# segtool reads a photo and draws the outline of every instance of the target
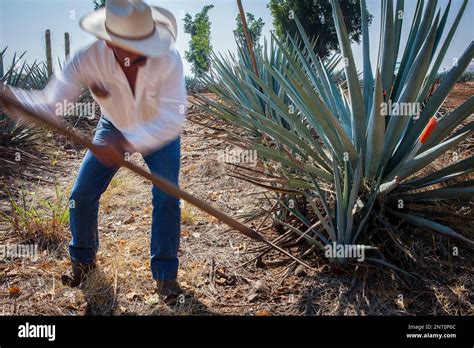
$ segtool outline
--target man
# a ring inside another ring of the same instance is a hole
[[[83,160],[70,197],[70,226],[72,238],[69,248],[72,266],[68,273],[62,276],[62,281],[69,286],[78,286],[89,272],[95,268],[96,254],[99,246],[98,227],[98,213],[100,196],[106,189],[118,169],[118,164],[125,153],[140,152],[151,172],[178,185],[180,161],[180,133],[185,116],[187,102],[181,57],[174,47],[177,33],[176,20],[169,11],[135,0],[108,0],[105,7],[87,15],[80,22],[80,27],[99,38],[95,42],[79,51],[69,60],[64,69],[56,74],[43,91],[29,91],[3,86],[4,93],[16,99],[32,110],[52,118],[56,122],[61,122],[57,116],[57,105],[76,100],[84,86],[89,87],[96,102],[100,105],[102,114],[93,141],[100,149],[95,155],[88,151]],[[180,236],[180,215],[179,200],[153,187],[152,192],[151,270],[159,293],[167,303],[175,301],[181,290],[176,280],[178,267],[178,252]],[[11,116],[27,120],[27,116],[15,109],[5,106]]]

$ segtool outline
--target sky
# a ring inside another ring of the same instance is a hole
[[[64,59],[64,33],[69,32],[71,39],[71,52],[93,41],[94,37],[80,29],[78,23],[81,17],[93,10],[93,0],[0,0],[0,50],[8,45],[5,68],[10,64],[14,52],[21,53],[26,51],[25,60],[31,63],[35,60],[41,61],[45,59],[45,47],[44,38],[46,29],[50,29],[52,37],[53,58],[56,63],[60,59]],[[235,52],[235,44],[233,33],[235,26],[235,18],[238,13],[238,8],[235,0],[147,0],[149,4],[160,6],[168,9],[175,15],[178,21],[179,34],[176,45],[183,57],[188,46],[189,36],[183,32],[183,17],[186,13],[195,14],[201,10],[203,6],[211,4],[215,6],[210,12],[212,43],[214,51],[224,53],[230,51]],[[454,58],[459,57],[473,39],[472,21],[474,17],[474,0],[469,0],[464,16],[452,41],[449,51],[441,66],[441,70],[452,68]],[[262,36],[270,37],[270,31],[273,30],[271,13],[267,6],[268,0],[242,0],[245,12],[250,12],[264,20],[265,24]],[[368,11],[375,17],[370,29],[371,55],[373,64],[375,64],[378,52],[381,0],[367,0]],[[405,18],[411,19],[414,13],[416,4],[416,0],[405,0]],[[448,20],[447,27],[451,24],[462,2],[461,0],[453,0],[452,6]],[[362,51],[361,46],[353,44],[353,48],[357,66],[361,69],[362,57]],[[406,40],[409,30],[409,25],[405,25],[402,34],[402,43]],[[189,62],[184,61],[186,75],[192,75]],[[449,0],[439,0],[439,6],[444,8]]]

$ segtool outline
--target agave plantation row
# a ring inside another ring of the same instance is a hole
[[[212,56],[213,73],[202,78],[218,99],[196,94],[200,106],[231,125],[227,131],[227,140],[243,148],[256,150],[264,165],[264,170],[253,168],[241,169],[241,178],[275,191],[279,209],[273,219],[306,240],[316,249],[334,244],[360,244],[371,250],[371,226],[382,225],[389,231],[396,231],[394,222],[403,220],[420,228],[437,232],[455,238],[471,248],[474,243],[455,230],[430,218],[431,202],[441,200],[472,200],[474,190],[473,181],[452,180],[472,172],[474,161],[472,156],[429,174],[423,174],[419,171],[471,135],[474,124],[464,122],[474,110],[474,96],[452,111],[443,115],[438,111],[456,82],[474,57],[474,43],[470,43],[462,55],[437,87],[433,89],[441,63],[452,41],[468,2],[464,0],[452,24],[448,27],[447,18],[451,10],[451,2],[443,9],[436,10],[439,2],[419,0],[413,18],[404,18],[404,0],[383,0],[377,63],[371,61],[369,32],[365,0],[360,0],[362,19],[363,73],[358,72],[338,1],[331,0],[332,9],[341,51],[328,60],[323,62],[313,50],[314,44],[306,35],[299,20],[294,18],[301,34],[297,37],[278,38],[274,34],[256,54],[257,72],[252,67],[249,51],[240,46],[237,56]],[[399,117],[394,114],[383,115],[383,105],[421,105],[417,117]],[[402,27],[409,25],[410,29],[407,41],[401,42]],[[291,203],[295,200],[307,204],[307,209]],[[339,262],[346,262],[346,258],[335,258]],[[343,70],[337,70],[342,60]],[[372,260],[383,262],[379,257]]]

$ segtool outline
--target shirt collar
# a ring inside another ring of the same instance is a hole
[[[111,68],[114,75],[115,74],[117,73],[118,69],[121,69],[112,50],[108,47],[105,41],[106,40],[99,40],[103,52],[106,57],[106,61]],[[140,69],[144,75],[148,75],[147,71],[151,64],[151,62],[153,58],[151,57],[147,57],[146,61],[142,66],[141,64]]]

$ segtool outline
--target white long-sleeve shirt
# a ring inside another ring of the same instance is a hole
[[[94,99],[100,106],[102,114],[120,131],[137,152],[145,154],[161,148],[180,134],[184,122],[187,105],[187,98],[183,72],[182,60],[178,51],[174,49],[168,54],[158,58],[148,57],[146,64],[138,69],[134,95],[123,71],[116,60],[114,53],[103,40],[98,40],[73,54],[62,70],[57,72],[42,91],[28,91],[16,88],[10,89],[18,100],[33,111],[39,111],[42,115],[53,118],[59,116],[58,109],[64,109],[62,106],[75,101],[79,96],[83,87],[98,86],[108,92],[108,97],[100,97],[91,92]]]

